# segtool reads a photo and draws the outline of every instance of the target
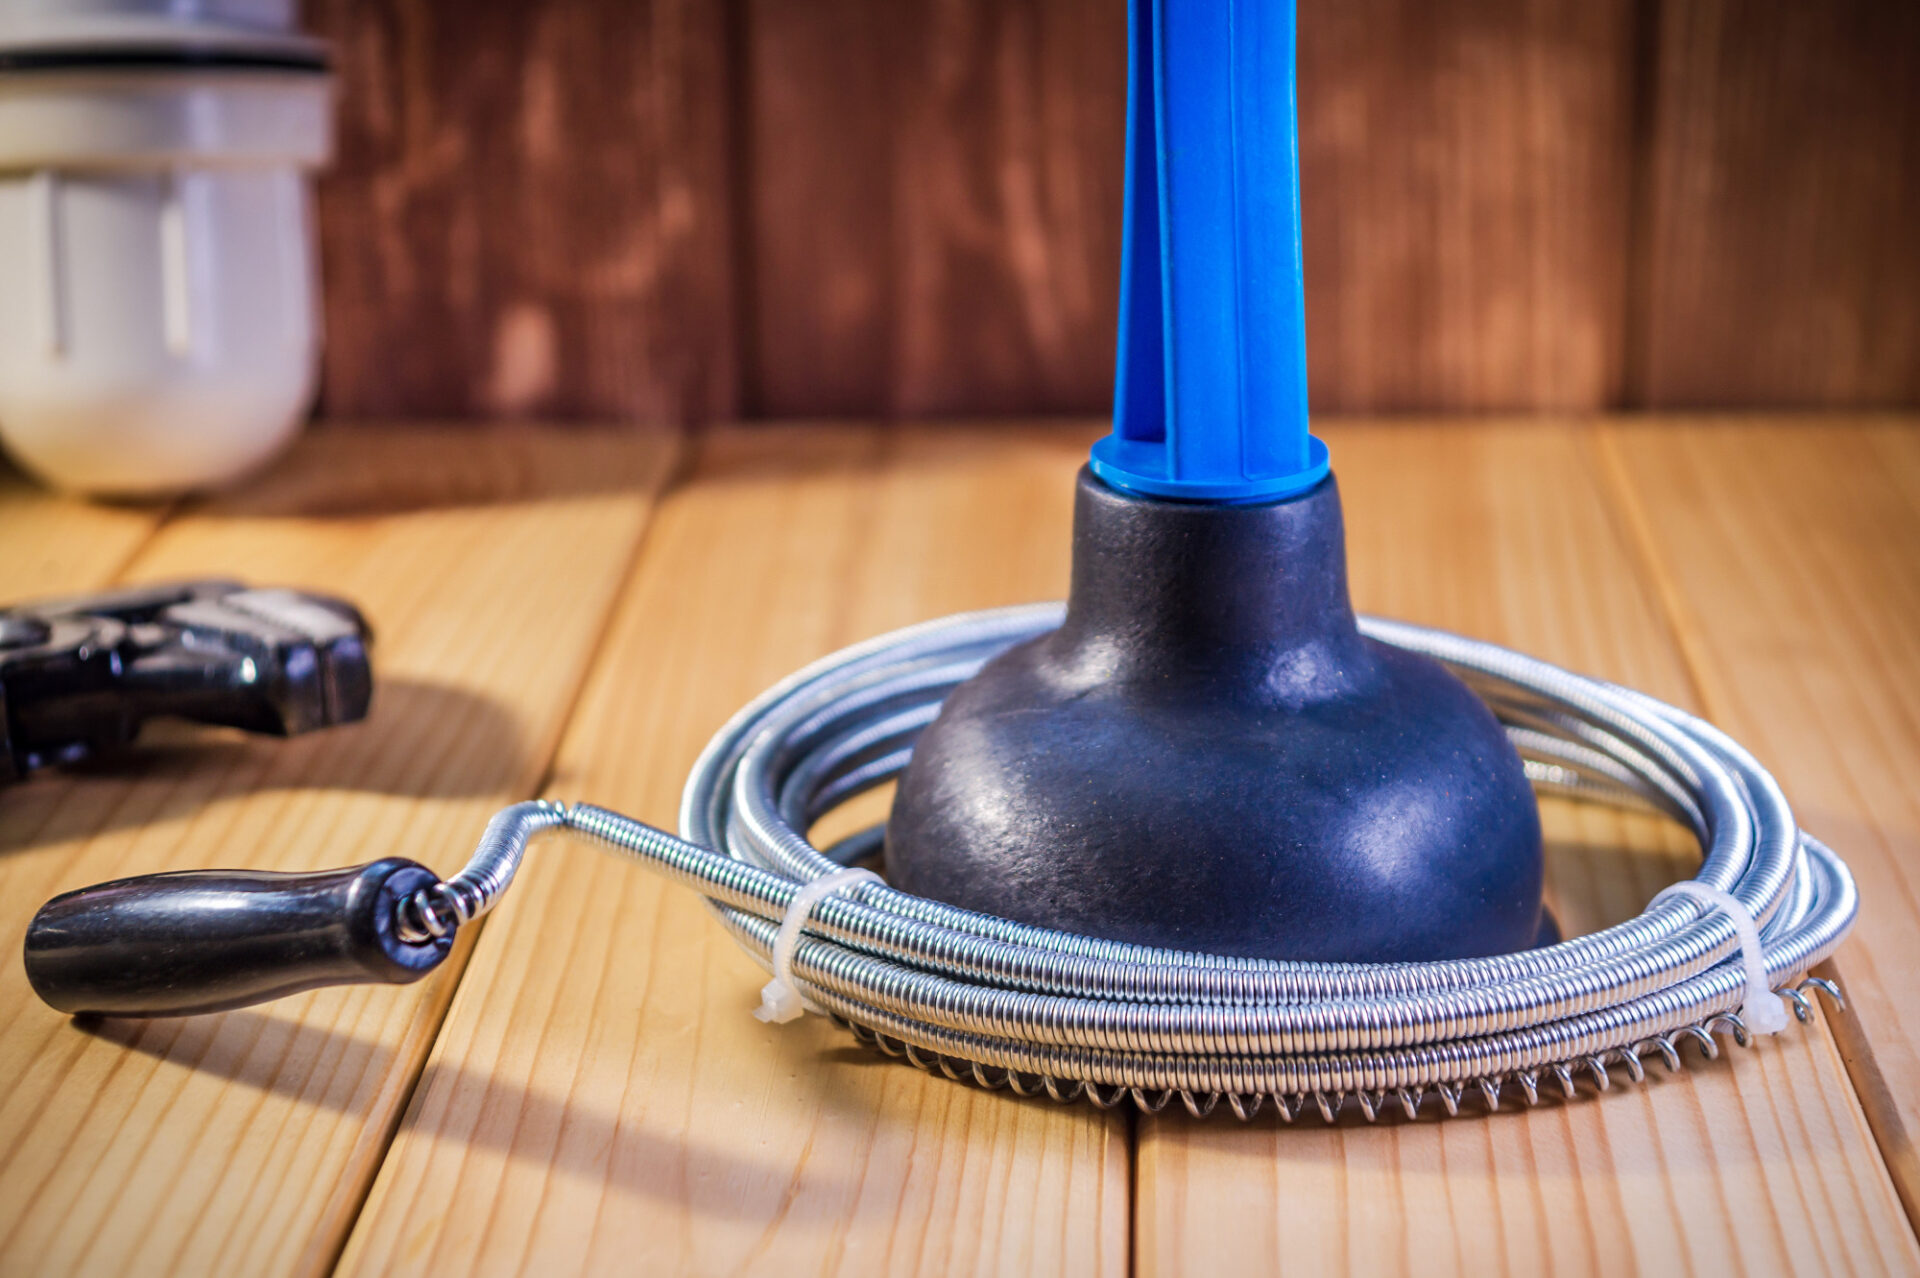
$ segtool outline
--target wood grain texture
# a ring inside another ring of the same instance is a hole
[[[765,417],[1104,412],[1110,395],[1123,165],[1126,14],[1121,0],[546,0],[525,4],[414,0],[309,0],[308,23],[337,42],[341,89],[339,156],[318,201],[328,328],[323,402],[330,413],[607,416],[650,422]],[[1920,403],[1920,102],[1920,9],[1896,0],[1765,6],[1728,0],[1302,0],[1299,16],[1300,135],[1311,386],[1321,411],[1582,410],[1645,405],[1875,405]]]
[[[1730,0],[1666,0],[1659,8],[1643,241],[1638,257],[1645,313],[1638,325],[1634,402],[1647,407],[1901,405],[1920,403],[1920,127],[1920,7],[1897,0],[1847,0],[1815,5],[1757,5]]]
[[[862,0],[753,0],[745,5],[744,146],[753,328],[748,409],[765,415],[1012,413],[1098,409],[1110,392],[1118,271],[1126,59],[1125,7],[1111,0],[914,0],[878,5]]]
[[[1304,0],[1299,7],[1299,121],[1310,384],[1316,409],[1325,412],[1598,408],[1617,402],[1623,370],[1633,137],[1634,5],[1630,0]]]
[[[376,414],[612,418],[658,424],[710,419],[733,413],[738,379],[734,338],[726,6],[694,0],[546,0],[539,4],[312,0],[307,22],[335,42],[340,88],[337,160],[320,184],[319,209],[328,347],[324,360],[323,409],[333,416]]]
[[[749,411],[771,415],[1104,411],[1111,389],[1124,131],[1125,7],[1114,0],[791,4],[762,0],[748,6],[744,182],[752,257]],[[1628,0],[1307,0],[1299,16],[1300,113],[1310,380],[1320,409],[1601,407],[1620,394],[1631,181],[1633,6]]]
[[[1136,1264],[1139,1273],[1912,1273],[1920,1257],[1828,1031],[1816,1026],[1665,1078],[1656,1066],[1645,1086],[1478,1118],[1346,1126],[1204,1123],[1168,1116],[1141,1121],[1137,1153]],[[1406,424],[1329,432],[1348,502],[1349,551],[1357,605],[1486,637],[1686,703],[1696,699],[1685,668],[1627,541],[1610,512],[1578,431],[1545,425],[1440,429]],[[1569,928],[1586,929],[1629,916],[1691,863],[1678,832],[1648,819],[1555,804],[1547,812],[1551,898]]]
[[[1910,418],[1822,425],[1746,418],[1716,421],[1678,419],[1607,427],[1606,457],[1697,671],[1709,715],[1743,740],[1780,778],[1803,826],[1841,851],[1859,882],[1864,906],[1856,932],[1834,961],[1856,1013],[1840,1022],[1856,1084],[1911,1216],[1920,1222],[1920,990],[1920,797],[1913,781],[1920,764],[1920,421]]]
[[[289,742],[250,741],[224,733],[161,732],[141,751],[84,775],[48,776],[9,790],[0,814],[0,952],[18,954],[28,917],[51,894],[118,875],[220,865],[292,870],[350,864],[397,852],[441,865],[458,858],[495,805],[536,788],[675,447],[666,437],[334,430],[313,433],[246,496],[185,511],[141,551],[128,576],[139,580],[217,573],[336,591],[361,602],[377,630],[378,689],[369,722]],[[0,1270],[10,1273],[122,1272],[249,1275],[324,1272],[339,1250],[438,1026],[463,954],[420,985],[318,991],[263,1008],[175,1021],[69,1021],[35,1000],[16,960],[0,968]],[[485,493],[488,473],[506,481]]]
[[[97,505],[49,493],[0,461],[0,539],[6,550],[0,557],[0,606],[39,598],[71,594],[110,582],[152,535],[166,514],[166,506]]]
[[[1359,605],[1491,637],[1707,710],[1778,770],[1807,825],[1840,846],[1862,881],[1866,913],[1838,966],[1858,1012],[1613,1096],[1470,1120],[1341,1128],[1142,1119],[1132,1163],[1125,1119],[984,1094],[864,1053],[816,1021],[774,1030],[749,1018],[761,976],[687,895],[587,848],[543,844],[476,945],[466,975],[404,990],[328,991],[218,1018],[79,1026],[33,1002],[15,963],[0,977],[0,1272],[322,1272],[352,1229],[342,1271],[643,1272],[1915,1272],[1920,1258],[1895,1191],[1913,1192],[1915,920],[1914,689],[1920,686],[1920,421],[1737,421],[1565,427],[1549,423],[1334,425]],[[79,506],[0,482],[6,596],[213,570],[342,590],[366,603],[380,631],[381,696],[369,725],[284,744],[172,731],[116,766],[11,788],[0,806],[0,951],[46,895],[114,874],[220,863],[299,869],[403,852],[449,869],[493,805],[540,784],[670,822],[684,770],[710,731],[745,698],[804,660],[856,638],[953,609],[1055,595],[1064,587],[1071,475],[1097,425],[999,432],[841,427],[719,433],[650,525],[649,496],[670,462],[664,441],[467,428],[322,430],[244,494],[185,509],[155,535],[158,512]],[[1654,819],[1556,803],[1548,809],[1550,888],[1561,920],[1579,930],[1627,917],[1692,861],[1683,837]]]
[[[554,841],[536,849],[482,939],[399,1135],[343,1259],[342,1273],[1124,1274],[1128,1260],[1128,1126],[1123,1116],[1014,1100],[936,1079],[865,1050],[818,1019],[772,1028],[750,1017],[765,975],[738,951],[691,895],[591,848]],[[1056,595],[1064,586],[1072,474],[1092,429],[997,435],[796,428],[790,432],[728,432],[706,442],[693,477],[664,504],[559,756],[552,789],[672,825],[683,775],[708,736],[747,698],[805,661],[858,638],[951,610]]]

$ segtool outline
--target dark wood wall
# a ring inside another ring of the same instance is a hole
[[[685,423],[735,416],[1011,414],[1105,409],[1111,376],[1125,81],[1125,0],[308,0],[308,22],[336,41],[342,91],[339,154],[320,196],[328,332],[323,409],[334,414],[590,417]],[[1626,407],[1913,405],[1920,402],[1920,3],[1879,0],[1300,0],[1300,109],[1312,398],[1319,411],[1604,409]]]

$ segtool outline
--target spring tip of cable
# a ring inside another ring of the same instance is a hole
[[[970,1081],[986,1090],[1008,1090],[1022,1097],[1041,1097],[1063,1104],[1084,1099],[1106,1111],[1130,1099],[1142,1114],[1161,1114],[1176,1097],[1191,1116],[1205,1119],[1224,1102],[1228,1111],[1243,1122],[1253,1120],[1270,1103],[1281,1120],[1290,1124],[1303,1113],[1314,1112],[1327,1124],[1336,1123],[1345,1112],[1356,1109],[1369,1125],[1397,1111],[1407,1121],[1417,1121],[1429,1098],[1439,1103],[1445,1118],[1466,1113],[1468,1097],[1476,1097],[1487,1112],[1498,1112],[1507,1089],[1516,1090],[1525,1108],[1536,1108],[1549,1093],[1539,1086],[1543,1075],[1550,1075],[1565,1101],[1577,1097],[1576,1071],[1587,1071],[1597,1091],[1611,1090],[1613,1067],[1624,1068],[1630,1081],[1643,1084],[1648,1077],[1643,1058],[1658,1057],[1669,1075],[1680,1072],[1686,1063],[1680,1048],[1692,1042],[1703,1060],[1717,1061],[1721,1054],[1715,1034],[1730,1034],[1739,1046],[1752,1047],[1755,1033],[1740,1013],[1728,1011],[1666,1033],[1570,1060],[1504,1074],[1371,1091],[1315,1090],[1280,1094],[1158,1089],[1103,1084],[990,1066],[928,1050],[836,1014],[830,1019],[864,1045],[955,1081]],[[1847,1007],[1841,988],[1828,978],[1810,976],[1777,990],[1782,1009],[1789,1007],[1802,1024],[1812,1023],[1815,1011],[1809,990],[1824,994],[1838,1013]]]

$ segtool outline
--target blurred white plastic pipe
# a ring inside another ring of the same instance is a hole
[[[0,439],[19,464],[54,486],[102,495],[150,496],[220,485],[265,462],[296,433],[314,395],[320,339],[310,173],[330,155],[332,88],[321,42],[290,32],[290,0],[26,0],[0,18]]]

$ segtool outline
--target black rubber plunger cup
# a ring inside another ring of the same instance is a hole
[[[1063,627],[1003,655],[955,692],[920,739],[895,801],[887,845],[889,878],[905,890],[1022,921],[1150,945],[1270,958],[1377,961],[1482,955],[1530,947],[1541,926],[1540,828],[1530,788],[1502,729],[1475,695],[1436,663],[1362,638],[1348,600],[1340,500],[1331,476],[1299,498],[1257,506],[1212,506],[1133,497],[1082,471],[1077,491],[1072,588]]]
[[[1132,0],[1128,194],[1115,426],[1079,477],[1068,615],[1061,630],[1005,653],[954,692],[918,742],[896,796],[887,836],[888,876],[902,889],[1007,918],[1124,941],[1234,955],[1296,960],[1387,961],[1477,956],[1528,948],[1543,936],[1541,838],[1536,807],[1519,759],[1488,709],[1442,666],[1361,637],[1349,602],[1340,501],[1324,447],[1308,434],[1293,107],[1293,14],[1288,0]]]

